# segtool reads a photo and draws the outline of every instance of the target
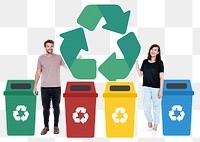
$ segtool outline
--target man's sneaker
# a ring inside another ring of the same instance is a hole
[[[54,127],[54,134],[59,134],[59,132],[60,132],[58,127]]]
[[[49,130],[49,128],[48,127],[44,127],[42,131],[41,130],[41,135],[45,135]]]

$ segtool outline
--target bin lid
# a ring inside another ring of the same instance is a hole
[[[106,85],[105,91],[103,95],[103,97],[137,97],[137,93],[135,91],[134,83],[132,82],[107,82]]]
[[[192,87],[190,81],[191,80],[164,80],[163,93],[163,95],[194,95],[194,90],[193,92]]]
[[[99,95],[96,92],[94,82],[67,82],[66,86],[65,93],[63,93],[63,96],[66,97],[96,97]]]
[[[34,80],[9,80],[7,81],[6,90],[5,89],[4,94],[5,96],[10,95],[35,95],[33,94]]]

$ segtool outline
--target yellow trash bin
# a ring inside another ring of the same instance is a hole
[[[136,100],[137,94],[135,91],[134,83],[132,82],[107,82],[105,90],[105,92],[103,95],[105,103],[105,108],[104,106],[105,111],[106,127],[106,136],[109,137],[133,137],[134,135],[134,126],[135,116]]]

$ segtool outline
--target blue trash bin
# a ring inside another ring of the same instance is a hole
[[[164,80],[163,94],[162,101],[162,113],[163,131],[163,135],[179,136],[182,135],[190,135],[191,127],[192,104],[192,97],[194,93],[191,86],[190,80]]]

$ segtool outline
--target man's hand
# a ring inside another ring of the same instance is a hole
[[[34,86],[33,93],[35,96],[38,94],[37,88],[38,87]]]
[[[80,55],[79,54],[78,59],[81,59],[82,57],[82,55]]]

